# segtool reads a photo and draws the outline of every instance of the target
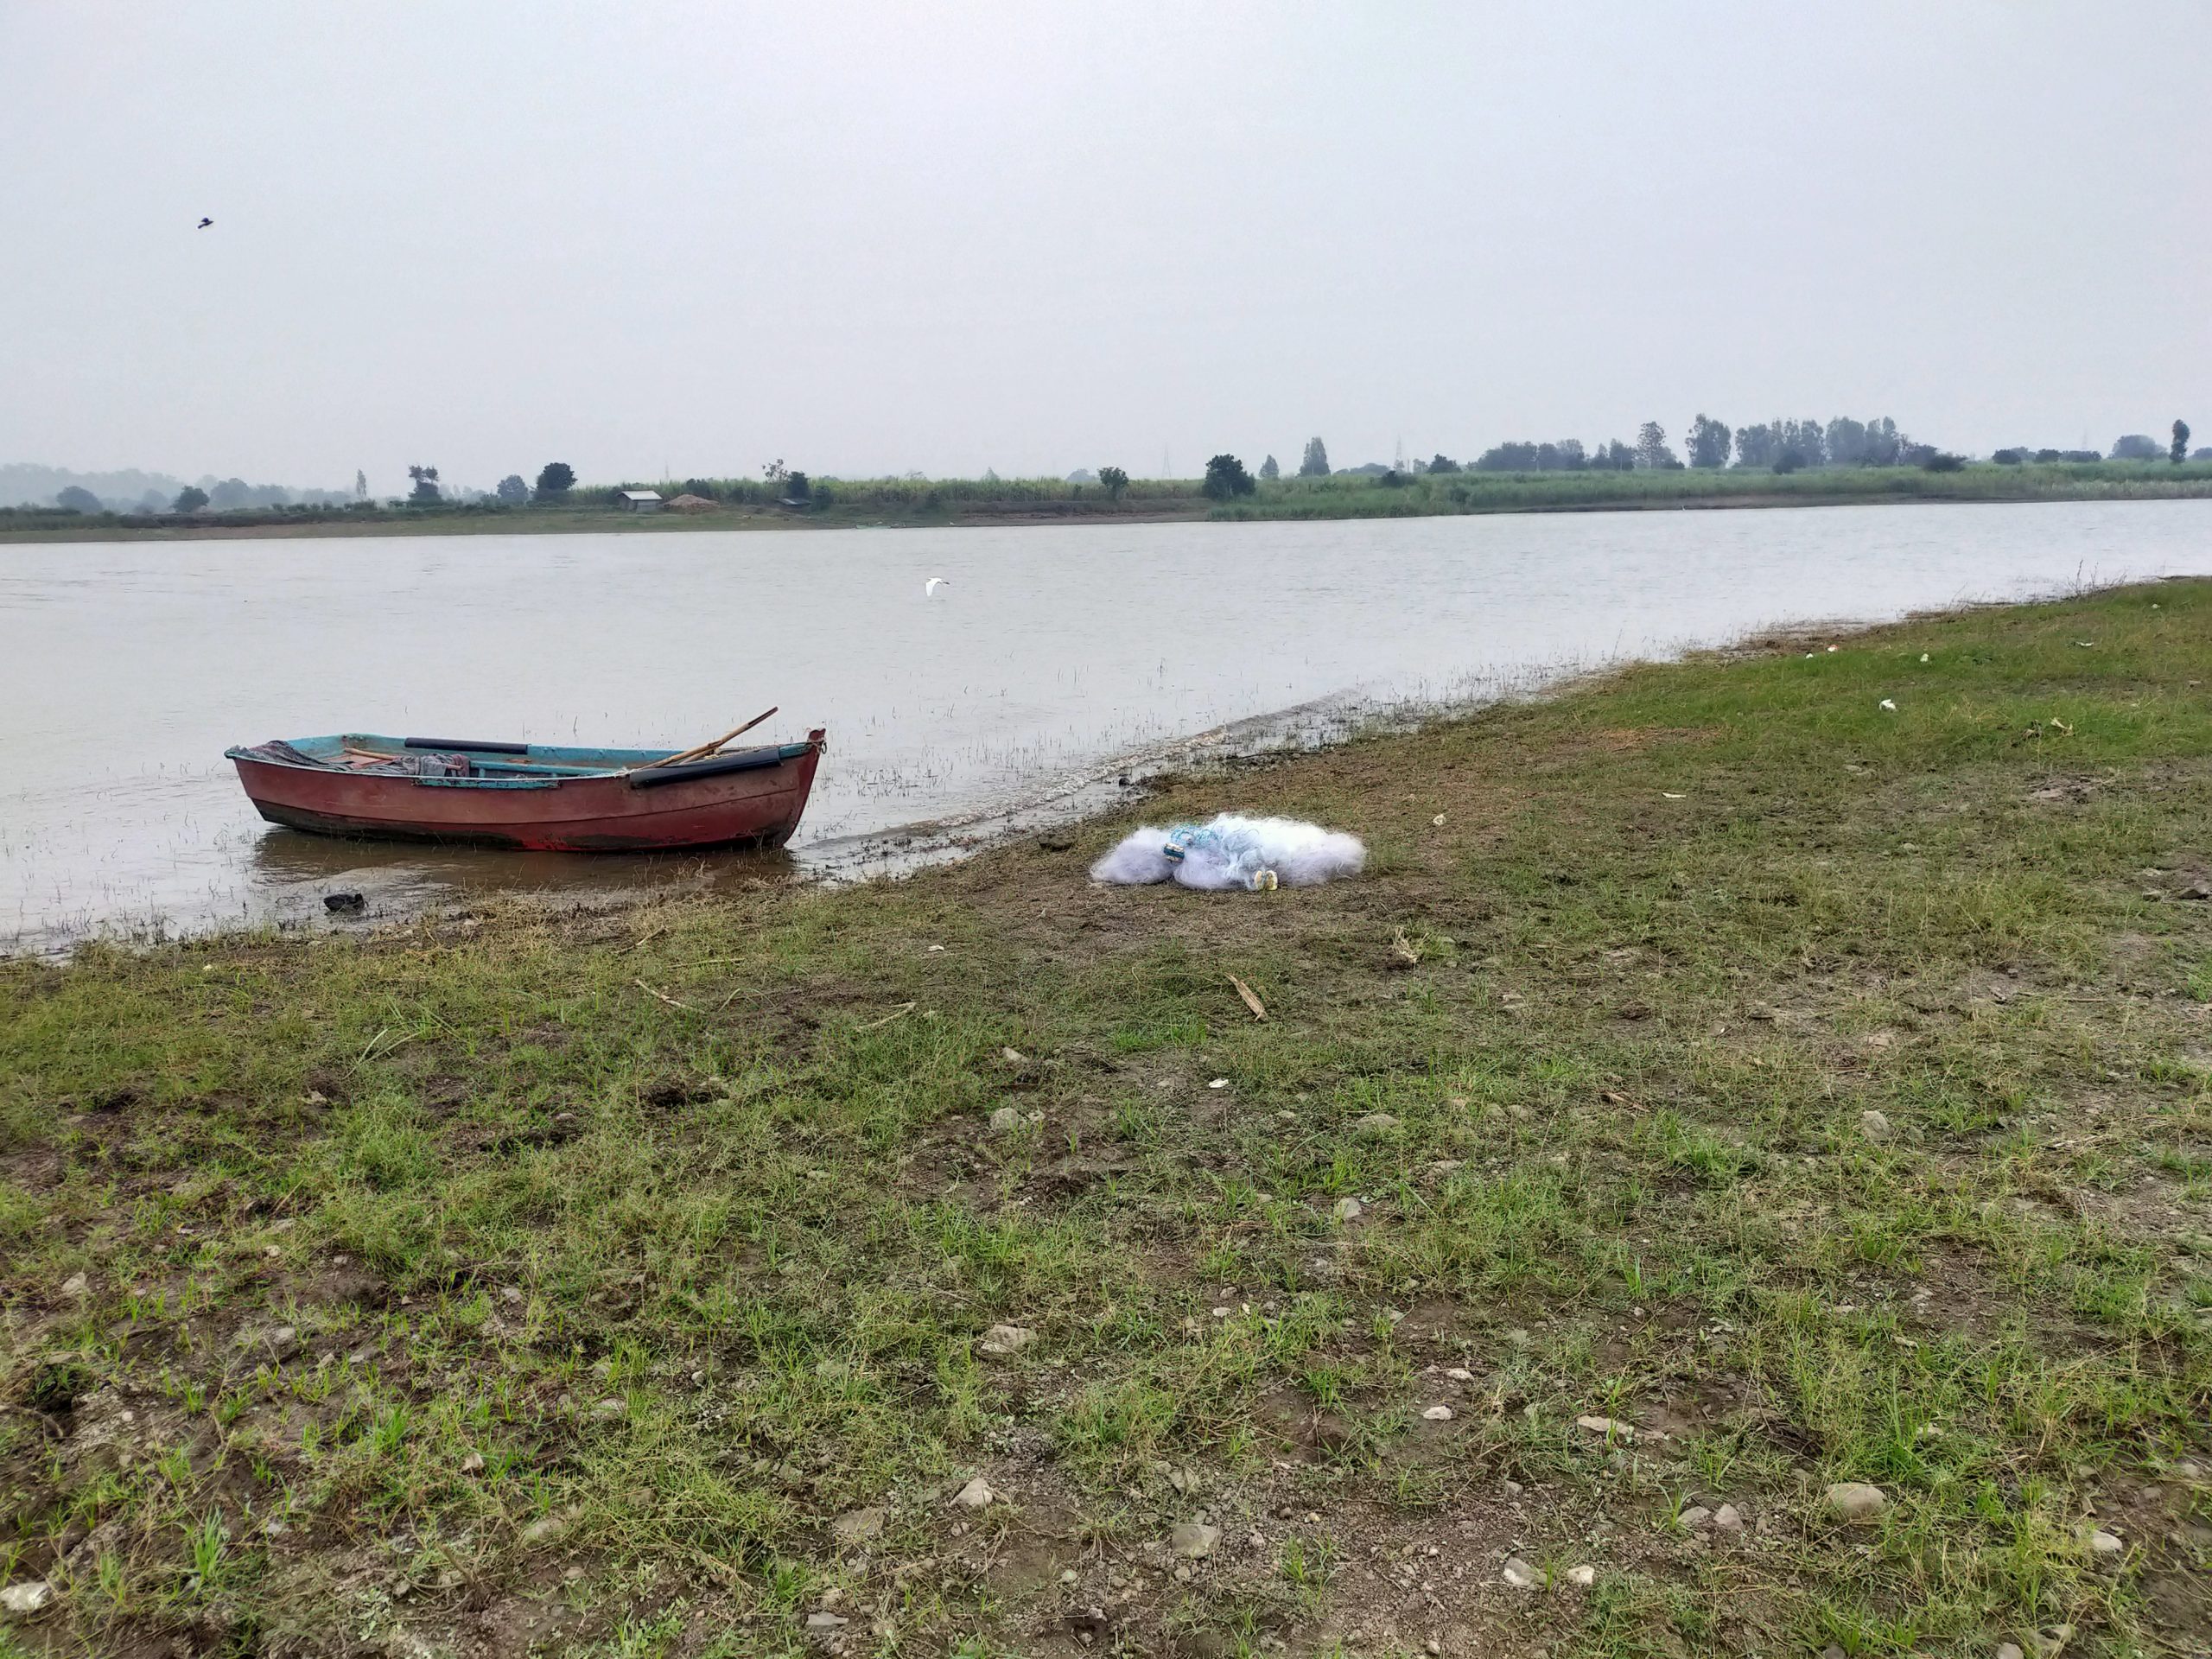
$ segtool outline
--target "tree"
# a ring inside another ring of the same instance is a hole
[[[789,471],[783,480],[785,499],[795,500],[807,500],[811,499],[811,486],[808,475],[802,471]]]
[[[1700,468],[1717,468],[1726,465],[1732,445],[1732,433],[1726,423],[1713,420],[1700,412],[1694,419],[1687,438],[1690,467]]]
[[[1433,474],[1457,474],[1463,470],[1461,464],[1440,452],[1428,463],[1427,470]]]
[[[1865,448],[1859,464],[1875,467],[1898,465],[1910,440],[1897,429],[1893,418],[1885,416],[1868,423],[1865,434]]]
[[[103,510],[99,499],[92,493],[79,486],[72,485],[62,488],[56,495],[57,505],[64,511],[80,513],[98,512]]]
[[[2177,418],[2172,424],[2169,459],[2171,463],[2177,465],[2182,463],[2187,456],[2190,429],[2187,423]]]
[[[1260,478],[1268,480],[1274,480],[1280,477],[1280,467],[1274,456],[1270,453],[1264,459],[1259,472]]]
[[[1329,475],[1331,469],[1328,455],[1322,439],[1318,435],[1308,439],[1297,474],[1301,477],[1318,477]]]
[[[1219,454],[1209,458],[1201,492],[1210,499],[1220,501],[1236,496],[1254,494],[1257,485],[1237,457],[1226,454]]]
[[[1868,428],[1863,423],[1848,417],[1838,416],[1827,423],[1825,436],[1828,462],[1834,467],[1860,466],[1866,458]]]
[[[2123,435],[2114,442],[2109,457],[2115,461],[2149,461],[2159,458],[2160,451],[2155,441],[2146,435],[2133,434]]]
[[[1104,466],[1098,468],[1097,481],[1111,500],[1118,501],[1128,486],[1129,480],[1126,471],[1116,466]]]
[[[556,461],[546,464],[536,480],[536,492],[538,498],[544,500],[557,500],[565,497],[575,484],[575,475],[571,467],[564,462]]]
[[[1786,451],[1793,450],[1800,456],[1802,464],[1818,467],[1827,460],[1824,428],[1817,419],[1781,423],[1780,427],[1782,447]]]
[[[188,486],[180,492],[173,505],[173,511],[179,513],[194,513],[209,505],[209,496],[206,491],[195,486]]]
[[[407,472],[415,485],[408,499],[414,505],[423,505],[436,504],[442,499],[438,480],[438,468],[429,466],[410,465]]]
[[[367,500],[368,495],[365,470],[357,469],[353,494],[357,500]]]
[[[1668,445],[1664,428],[1656,422],[1649,421],[1641,425],[1635,453],[1637,467],[1646,469],[1679,468],[1681,463]]]
[[[502,479],[497,486],[496,493],[499,501],[511,505],[519,504],[526,500],[529,488],[518,474]]]

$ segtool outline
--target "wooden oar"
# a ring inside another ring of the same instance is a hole
[[[777,706],[772,708],[712,741],[642,766],[633,769],[639,771],[683,764],[710,756],[739,736],[760,724],[779,712]]]

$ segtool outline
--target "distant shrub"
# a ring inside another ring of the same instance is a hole
[[[1256,483],[1236,456],[1226,454],[1219,454],[1209,458],[1201,492],[1211,499],[1224,501],[1236,496],[1252,495],[1256,490]]]
[[[1994,463],[2005,466],[2018,466],[2029,459],[2029,452],[2023,448],[2011,448],[1993,451],[1991,459]]]
[[[1922,462],[1923,469],[1933,473],[1957,473],[1966,465],[1962,456],[1945,452],[1938,452],[1930,454]]]
[[[2162,448],[2154,439],[2146,435],[2129,434],[2118,438],[2111,448],[2110,459],[2116,461],[2153,461],[2164,458]]]

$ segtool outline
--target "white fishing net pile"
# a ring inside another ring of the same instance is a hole
[[[1115,885],[1146,885],[1169,881],[1204,890],[1258,889],[1275,886],[1313,886],[1361,871],[1367,854],[1357,837],[1298,820],[1222,814],[1201,825],[1144,826],[1129,835],[1090,868],[1093,880]]]

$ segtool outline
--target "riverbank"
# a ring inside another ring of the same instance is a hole
[[[612,488],[578,489],[564,505],[289,509],[153,517],[0,509],[0,543],[372,536],[932,527],[1382,518],[1513,512],[1698,510],[1937,501],[1971,503],[2151,499],[2212,496],[2212,463],[2106,462],[2007,466],[1974,463],[1951,473],[1910,467],[1815,469],[1785,474],[1732,471],[1461,473],[1262,480],[1253,495],[1218,504],[1204,496],[1198,480],[1133,480],[1125,493],[1110,498],[1096,486],[1056,480],[819,480],[809,505],[783,506],[759,484],[743,480],[663,481],[652,486],[671,500],[690,488],[717,490],[720,499],[695,510],[633,513],[612,505]]]
[[[1135,810],[888,886],[753,890],[590,916],[523,906],[324,942],[261,936],[0,969],[0,1583],[22,1587],[18,1649],[153,1654],[176,1640],[278,1652],[591,1653],[1249,1651],[1484,1654],[1986,1649],[2066,1624],[2073,1654],[2185,1648],[2210,1622],[2212,1308],[2212,582],[2174,582],[1630,669],[1548,700],[1217,778],[1173,779]],[[1236,804],[1326,820],[1369,839],[1372,869],[1338,887],[1262,896],[1090,888],[1084,868],[1127,827]]]

